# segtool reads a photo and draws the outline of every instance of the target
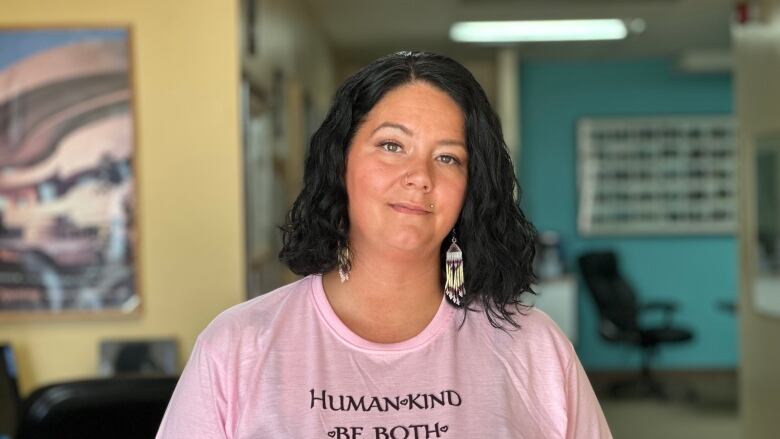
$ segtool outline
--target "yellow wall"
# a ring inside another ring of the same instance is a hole
[[[181,362],[185,361],[197,334],[221,310],[242,300],[244,294],[241,159],[238,90],[238,14],[236,1],[202,0],[185,2],[153,0],[0,0],[0,26],[15,25],[130,24],[133,30],[137,132],[138,222],[141,238],[139,250],[143,307],[140,317],[126,320],[74,321],[37,321],[0,323],[0,340],[10,340],[17,352],[23,394],[47,382],[92,376],[96,373],[98,343],[102,338],[176,336],[181,343]]]

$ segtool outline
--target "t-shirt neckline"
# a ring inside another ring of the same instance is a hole
[[[409,339],[394,343],[378,343],[367,340],[355,333],[344,324],[336,314],[326,296],[322,282],[322,275],[311,275],[310,278],[312,299],[322,319],[338,337],[348,344],[360,349],[375,351],[398,352],[416,349],[428,343],[445,329],[455,311],[454,307],[447,302],[444,296],[438,310],[431,321],[420,333]]]

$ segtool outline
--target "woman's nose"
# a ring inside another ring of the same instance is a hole
[[[403,186],[409,189],[416,189],[421,190],[424,192],[429,192],[432,187],[432,181],[429,170],[424,166],[420,166],[413,169],[408,170],[404,177]]]

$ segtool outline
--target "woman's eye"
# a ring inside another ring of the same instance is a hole
[[[449,155],[443,155],[439,157],[439,161],[443,162],[445,164],[460,164],[460,162],[456,157]]]
[[[380,145],[380,146],[385,150],[389,152],[399,152],[402,148],[399,144],[391,142],[385,142]]]

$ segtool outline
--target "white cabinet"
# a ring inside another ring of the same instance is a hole
[[[532,288],[539,294],[535,296],[531,295],[526,295],[526,301],[532,303],[537,307],[549,315],[568,337],[572,344],[576,344],[577,338],[578,315],[577,290],[576,279],[571,275],[565,275],[558,277],[544,280]]]

